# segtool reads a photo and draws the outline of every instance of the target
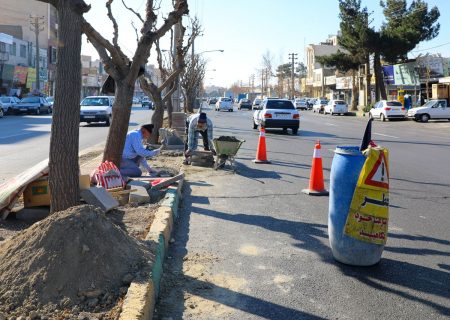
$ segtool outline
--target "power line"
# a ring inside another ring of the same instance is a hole
[[[413,50],[410,52],[421,52],[433,49],[440,47],[445,46],[450,44],[450,42],[448,42],[443,44],[442,44],[432,47],[424,49],[418,50]]]

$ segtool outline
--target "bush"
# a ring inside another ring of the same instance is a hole
[[[369,105],[364,107],[363,110],[365,112],[369,112],[372,108],[374,105],[374,103],[372,103]]]

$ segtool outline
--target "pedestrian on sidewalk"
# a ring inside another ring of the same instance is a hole
[[[213,124],[211,120],[207,118],[206,113],[202,112],[193,115],[188,118],[186,122],[186,130],[185,153],[186,161],[191,155],[193,151],[197,149],[198,145],[198,134],[202,135],[203,142],[203,146],[205,151],[211,151],[213,148]]]
[[[148,140],[153,132],[154,125],[152,124],[141,125],[140,129],[131,131],[127,134],[124,148],[120,165],[120,172],[122,176],[131,177],[138,177],[142,176],[142,170],[140,169],[140,165],[147,171],[149,175],[152,173],[158,173],[158,171],[150,167],[146,160],[147,157],[154,157],[160,154],[161,149],[150,150],[146,149],[143,144],[143,139]]]

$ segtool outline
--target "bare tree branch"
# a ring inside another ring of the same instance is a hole
[[[173,85],[170,90],[166,93],[162,100],[163,104],[167,102],[171,97],[176,90],[177,90],[177,86]]]
[[[139,37],[137,29],[135,26],[133,21],[132,20],[131,24],[135,31],[136,37],[136,41],[138,44],[139,40]]]
[[[143,24],[145,22],[140,14],[134,10],[130,7],[129,7],[126,5],[124,0],[122,0],[122,3],[124,7],[136,15]],[[134,25],[133,26],[134,28]]]
[[[114,46],[118,47],[118,26],[116,21],[112,13],[111,6],[111,5],[114,0],[108,0],[106,3],[107,11],[108,9],[108,14],[107,14],[110,20],[112,21],[113,25],[113,42]]]
[[[158,89],[159,92],[161,92],[170,84],[176,79],[183,69],[181,68],[174,70],[164,82]]]

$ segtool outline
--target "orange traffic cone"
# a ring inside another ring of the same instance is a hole
[[[322,160],[320,153],[321,148],[320,141],[318,141],[315,146],[314,151],[311,170],[309,185],[309,189],[303,189],[302,192],[311,195],[319,196],[328,195],[329,193],[324,187]]]
[[[261,126],[259,140],[257,149],[256,158],[256,159],[252,161],[257,164],[268,164],[271,162],[267,160],[266,148],[265,135],[265,131],[264,127]]]

